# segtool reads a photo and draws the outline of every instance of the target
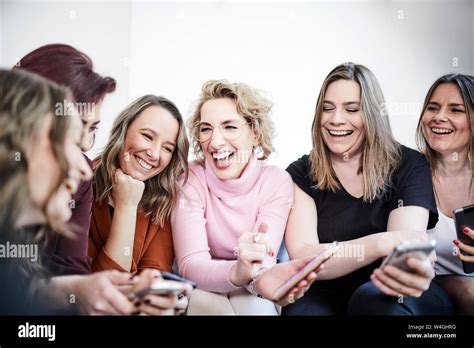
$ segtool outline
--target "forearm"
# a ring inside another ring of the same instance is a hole
[[[127,271],[131,271],[133,252],[133,248],[135,235],[137,208],[133,206],[116,206],[108,238],[104,246],[104,248],[113,260]]]
[[[341,249],[329,260],[325,263],[325,267],[318,275],[318,280],[325,280],[338,278],[346,275],[371,263],[388,254],[395,244],[392,238],[391,232],[382,232],[349,241],[340,242]],[[321,243],[316,245],[309,245],[301,247],[297,252],[292,254],[292,259],[300,259],[308,256],[315,255],[325,252],[332,243]]]

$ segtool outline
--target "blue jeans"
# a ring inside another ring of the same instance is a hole
[[[453,307],[451,301],[443,290],[433,281],[428,290],[423,293],[419,298],[409,297],[398,298],[386,295],[382,292],[371,282],[367,282],[359,286],[353,285],[341,286],[340,282],[336,287],[332,283],[319,282],[316,281],[313,285],[307,292],[304,297],[294,303],[283,308],[282,315],[342,315],[346,314],[353,315],[388,315],[392,316],[399,315],[453,315]]]

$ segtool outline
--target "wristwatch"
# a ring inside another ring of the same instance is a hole
[[[261,294],[257,293],[255,289],[255,284],[256,282],[263,273],[269,269],[267,268],[260,268],[260,269],[250,282],[247,284],[246,288],[251,294],[260,298],[264,298]]]

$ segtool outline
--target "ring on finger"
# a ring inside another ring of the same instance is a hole
[[[258,242],[260,239],[260,235],[257,233],[253,235],[253,243],[258,243]]]

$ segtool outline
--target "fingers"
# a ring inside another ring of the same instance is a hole
[[[408,294],[412,291],[410,290],[407,291],[402,289],[412,289],[416,291],[425,291],[428,289],[429,285],[431,279],[411,273],[405,272],[395,267],[391,266],[384,267],[383,273],[392,280],[386,284],[392,288],[392,289]]]
[[[467,227],[466,226],[463,230],[463,232],[467,235],[472,239],[474,240],[474,230],[471,229]]]
[[[148,295],[143,298],[139,307],[138,308],[140,314],[153,315],[174,315],[176,306],[182,306],[176,296],[172,293],[166,295]],[[182,310],[182,307],[178,308]]]
[[[104,301],[106,301],[104,311],[106,313],[116,314],[121,315],[128,315],[134,311],[135,309],[132,303],[128,300],[126,296],[121,293],[116,287],[111,284],[102,291]]]
[[[474,256],[466,256],[461,253],[457,253],[459,254],[457,255],[460,260],[465,262],[474,263]]]
[[[401,295],[387,286],[380,280],[379,279],[378,275],[374,272],[371,276],[371,279],[375,286],[381,290],[381,291],[387,295],[397,297]]]
[[[122,272],[120,272],[116,270],[111,270],[113,271],[108,271],[102,272],[105,277],[109,279],[109,281],[116,285],[121,285],[132,284],[131,275],[130,273]]]
[[[462,250],[467,253],[471,255],[474,255],[474,246],[470,246],[466,244],[465,244],[458,240],[454,240],[453,243],[461,250]]]

